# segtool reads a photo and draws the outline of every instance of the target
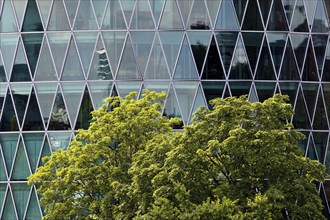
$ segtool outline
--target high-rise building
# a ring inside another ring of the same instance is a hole
[[[164,115],[182,118],[184,124],[188,124],[197,106],[206,106],[209,100],[217,97],[236,96],[247,94],[250,101],[262,101],[276,93],[288,94],[295,111],[292,121],[296,128],[302,131],[307,137],[301,144],[307,156],[318,160],[327,166],[327,172],[330,173],[329,125],[330,113],[330,53],[329,30],[330,0],[0,0],[0,219],[39,219],[43,216],[35,186],[29,187],[25,180],[42,163],[40,158],[60,148],[65,149],[78,128],[87,128],[89,124],[89,112],[101,106],[103,99],[112,94],[124,96],[131,91],[140,91],[144,88],[167,92],[168,96],[164,108]],[[329,217],[330,180],[318,186],[325,207],[324,214]]]

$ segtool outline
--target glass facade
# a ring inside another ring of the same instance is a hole
[[[327,166],[327,171],[330,175],[329,123],[330,115],[330,52],[329,29],[330,1],[326,0],[0,0],[0,219],[40,219],[43,213],[35,187],[26,186],[26,178],[42,164],[41,158],[60,148],[65,149],[73,136],[76,129],[89,127],[89,112],[99,107],[107,96],[114,94],[125,96],[131,91],[140,91],[144,88],[167,92],[168,96],[162,113],[169,117],[180,117],[184,124],[189,124],[193,112],[200,106],[208,106],[208,101],[216,97],[236,96],[247,94],[250,101],[262,101],[276,93],[288,94],[295,111],[292,121],[296,128],[302,131],[307,137],[301,144],[307,156],[318,160]],[[330,179],[318,187],[325,206],[324,214],[329,217]]]

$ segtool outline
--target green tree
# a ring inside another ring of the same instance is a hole
[[[292,117],[292,109],[284,96],[277,95],[263,102],[250,103],[244,96],[237,98],[216,99],[212,101],[213,109],[201,108],[196,112],[191,125],[184,127],[183,132],[174,132],[170,127],[179,122],[178,118],[169,120],[161,116],[162,105],[166,94],[145,91],[143,99],[135,100],[135,92],[122,99],[118,97],[107,99],[111,104],[93,112],[93,121],[87,131],[79,131],[75,141],[71,143],[68,150],[55,152],[45,160],[45,165],[29,178],[29,184],[41,184],[38,193],[42,194],[41,203],[46,209],[46,219],[201,219],[279,219],[285,217],[299,219],[322,219],[322,205],[315,184],[324,180],[325,176],[324,166],[303,156],[303,152],[298,145],[298,140],[304,138],[302,134],[294,130],[292,125],[286,122]]]

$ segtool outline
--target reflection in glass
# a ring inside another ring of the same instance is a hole
[[[211,108],[209,101],[216,98],[222,97],[223,90],[225,85],[225,82],[209,81],[204,81],[203,80],[202,85],[204,92],[206,100],[208,104],[209,108]]]
[[[103,81],[101,82],[90,82],[89,85],[92,101],[94,105],[94,109],[98,109],[99,108],[105,103],[104,100],[106,98],[109,96],[110,96],[112,87],[112,82]]]
[[[215,35],[218,43],[219,49],[224,66],[226,71],[228,72],[233,55],[235,46],[236,45],[236,41],[238,34],[237,32],[216,32]]]
[[[80,1],[79,8],[75,18],[74,30],[94,30],[98,29],[94,13],[92,9],[91,3],[90,1],[82,0],[84,1]],[[71,16],[73,15],[68,15]]]
[[[133,12],[130,28],[133,29],[151,29],[155,28],[152,15],[150,9],[148,0],[138,0],[136,4],[134,14]]]
[[[210,29],[210,24],[209,20],[208,15],[204,1],[194,1],[188,23],[187,28],[194,29]]]
[[[175,0],[167,0],[165,4],[165,7],[162,16],[160,24],[160,29],[181,29],[183,28],[180,14],[179,13],[177,5]],[[184,1],[179,1],[182,2]]]
[[[50,132],[48,133],[50,145],[52,152],[53,152],[59,149],[66,150],[69,145],[71,138],[71,132]]]
[[[44,30],[43,27],[40,17],[36,2],[35,0],[28,0],[27,8],[26,8],[24,21],[23,23],[22,30],[23,32],[28,31],[42,31]]]
[[[219,13],[216,24],[215,29],[228,30],[235,30],[239,29],[239,27],[237,21],[236,16],[232,3],[232,1],[222,1]]]
[[[294,12],[293,11],[293,16],[291,24],[291,30],[295,32],[308,32],[308,25],[307,18],[303,1],[301,0],[297,0],[296,6]]]
[[[316,9],[315,16],[314,18],[312,31],[315,32],[320,32],[325,33],[329,31],[329,24],[327,16],[325,7],[323,3],[323,1],[318,1]]]

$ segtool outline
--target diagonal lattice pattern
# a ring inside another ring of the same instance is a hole
[[[180,117],[188,125],[194,111],[200,106],[207,106],[208,101],[216,97],[236,96],[247,94],[250,101],[262,101],[276,93],[288,94],[295,111],[292,120],[295,126],[306,134],[306,140],[301,143],[306,155],[325,164],[330,174],[330,154],[328,150],[330,102],[330,52],[329,29],[330,1],[325,0],[96,0],[0,0],[0,219],[41,219],[43,211],[39,204],[35,186],[26,186],[26,178],[42,164],[41,158],[60,148],[65,149],[77,129],[89,127],[89,112],[99,107],[107,96],[116,94],[124,96],[131,91],[140,91],[144,88],[167,92],[168,96],[162,113],[169,117]],[[330,181],[318,186],[325,205],[324,214],[329,217]]]

